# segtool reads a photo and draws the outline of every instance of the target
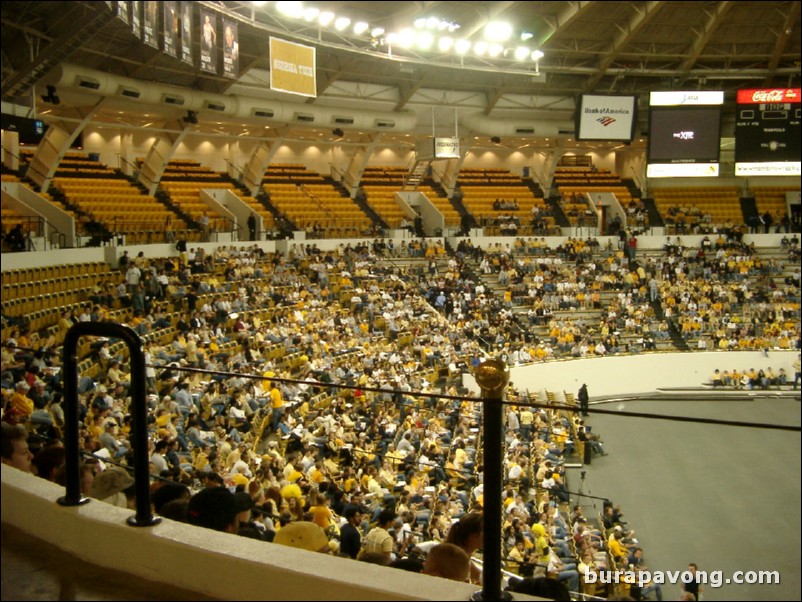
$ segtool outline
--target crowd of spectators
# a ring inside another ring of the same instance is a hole
[[[23,327],[2,345],[3,420],[43,437],[33,463],[40,476],[63,483],[63,449],[57,444],[64,421],[59,356],[50,346],[78,320],[109,321],[113,312],[127,310],[127,323],[145,339],[153,497],[163,515],[217,528],[199,521],[205,510],[191,507],[194,492],[216,487],[241,493],[236,521],[223,521],[226,530],[271,541],[291,523],[314,523],[323,531],[327,549],[383,564],[418,560],[440,544],[455,544],[471,556],[477,544],[466,535],[482,512],[480,410],[459,378],[489,354],[499,352],[512,364],[631,351],[619,336],[664,338],[671,322],[700,316],[705,327],[750,323],[770,345],[799,344],[799,277],[777,284],[778,265],[737,240],[712,241],[709,250],[684,248],[680,240],[668,241],[663,254],[632,259],[620,249],[600,248],[596,239],[569,239],[552,249],[544,239],[530,238],[481,249],[464,240],[452,256],[438,240],[374,241],[322,251],[314,244],[292,244],[288,254],[264,254],[257,248],[189,249],[176,258],[128,258],[120,265],[119,278],[97,283],[89,304],[77,312],[66,312],[54,338],[34,352],[30,334]],[[565,459],[585,445],[604,455],[602,443],[589,437],[585,425],[573,411],[532,409],[523,394],[510,383],[505,437],[504,550],[510,569],[522,576],[544,572],[578,591],[580,563],[597,562],[609,551],[604,539],[585,550],[575,536],[584,521],[566,515]],[[81,473],[84,494],[133,507],[131,482],[110,468],[131,462],[130,377],[121,343],[101,340],[92,352],[98,371],[79,380],[81,447],[88,456]],[[528,326],[546,328],[547,336],[531,339]],[[496,295],[489,278],[495,276],[506,292]],[[665,320],[654,314],[658,299],[665,309]],[[735,328],[737,340],[749,339],[749,331]],[[595,311],[596,320],[569,315]],[[523,329],[516,315],[527,311]]]
[[[478,544],[464,533],[483,509],[478,407],[458,378],[497,344],[511,337],[512,319],[464,266],[463,257],[448,257],[438,242],[413,241],[398,251],[380,243],[320,252],[313,244],[293,246],[288,256],[261,256],[253,250],[219,249],[212,255],[190,250],[184,260],[134,258],[122,266],[119,277],[127,292],[147,288],[141,309],[120,296],[96,298],[73,319],[101,321],[106,313],[129,307],[132,327],[145,337],[151,466],[154,505],[168,516],[194,522],[190,493],[212,487],[234,488],[254,500],[235,531],[270,540],[293,522],[316,522],[324,531],[330,549],[338,550],[347,523],[355,524],[364,543],[359,558],[385,563],[425,554],[457,534],[452,525],[465,525],[460,546],[473,553]],[[84,494],[131,508],[134,504],[132,483],[112,468],[131,462],[130,377],[120,343],[101,339],[93,352],[99,372],[79,380],[80,445],[87,458],[81,472]],[[509,413],[522,416],[507,432],[505,467],[511,473],[507,495],[521,510],[507,512],[508,519],[524,518],[527,528],[552,521],[558,500],[565,500],[564,455],[573,425],[565,413],[514,406]],[[57,443],[64,423],[59,355],[44,348],[32,354],[27,341],[7,340],[3,351],[4,422],[24,425],[47,442],[39,446],[55,459],[39,475],[64,483],[63,448]],[[368,545],[379,524],[393,537],[388,555],[384,541]],[[526,400],[511,386],[508,397],[524,404]],[[141,272],[140,282],[129,282],[133,265]],[[230,528],[231,521],[203,523],[207,526]],[[61,328],[70,328],[73,318],[65,314]]]
[[[794,370],[793,379],[782,366],[776,370],[770,366],[765,369],[739,369],[727,370],[715,369],[709,380],[709,384],[714,387],[722,387],[751,390],[759,389],[782,388],[792,386],[794,390],[799,386],[802,375],[800,371],[800,357],[799,354],[793,364]]]

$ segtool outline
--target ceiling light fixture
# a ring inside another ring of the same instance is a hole
[[[298,18],[302,16],[303,12],[302,2],[296,1],[278,1],[276,4],[276,10],[281,14],[293,18]]]
[[[458,54],[466,54],[470,50],[471,46],[471,42],[466,39],[460,39],[456,41],[454,48]]]
[[[304,21],[311,22],[317,19],[320,14],[320,10],[316,8],[311,7],[304,9],[303,14]]]
[[[436,37],[434,32],[453,32],[461,27],[458,23],[432,16],[415,19],[414,26],[388,33],[381,27],[373,27],[366,21],[353,22],[350,18],[336,15],[333,11],[324,11],[311,7],[304,7],[302,2],[285,1],[275,3],[276,10],[283,16],[300,19],[310,22],[317,21],[320,27],[332,26],[339,32],[344,32],[350,27],[350,35],[359,36],[365,44],[365,33],[370,32],[370,38],[367,42],[372,50],[377,50],[382,46],[386,46],[386,52],[391,55],[394,49],[428,52],[435,50],[445,54],[453,52],[459,55],[465,55],[472,51],[476,57],[522,62],[528,60],[537,61],[544,56],[540,50],[533,50],[524,46],[507,46],[504,42],[512,37],[514,27],[508,22],[494,21],[487,23],[483,31],[485,40],[472,41],[466,38],[455,41],[451,36]],[[528,41],[535,35],[527,30],[519,34],[521,40]]]
[[[486,40],[493,42],[503,42],[509,39],[512,34],[512,25],[508,22],[500,22],[496,21],[488,24],[484,30],[484,36]]]

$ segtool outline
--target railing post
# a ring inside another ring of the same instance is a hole
[[[501,589],[502,552],[501,547],[502,512],[503,460],[504,424],[502,403],[505,388],[510,378],[509,369],[506,363],[497,357],[483,361],[475,370],[475,379],[482,391],[483,407],[483,517],[484,521],[482,590],[474,593],[471,599],[479,601],[502,600],[511,600],[512,596]]]
[[[147,418],[145,357],[140,337],[134,330],[126,326],[112,323],[81,322],[72,326],[66,334],[63,345],[63,354],[65,413],[65,423],[64,427],[66,495],[58,499],[58,503],[65,506],[72,506],[86,503],[89,499],[82,496],[80,489],[80,466],[78,401],[78,359],[76,353],[79,338],[83,336],[102,336],[121,339],[128,345],[131,365],[131,397],[132,437],[131,441],[134,454],[134,473],[136,496],[136,514],[126,521],[133,526],[152,526],[160,522],[161,518],[152,514],[150,500],[150,487]]]

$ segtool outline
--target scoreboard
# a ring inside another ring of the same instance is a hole
[[[735,176],[797,176],[802,175],[801,165],[802,153],[800,142],[800,113],[802,109],[802,97],[800,88],[777,88],[773,89],[753,89],[739,90],[737,94],[735,133]]]

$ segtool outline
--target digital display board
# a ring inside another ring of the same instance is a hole
[[[801,176],[802,148],[800,144],[800,113],[802,109],[802,97],[800,88],[775,88],[771,89],[747,89],[738,91],[736,101],[735,144],[735,176]]]
[[[719,175],[721,123],[721,106],[723,102],[723,92],[672,92],[653,92],[650,97],[649,136],[647,163],[647,177],[655,178],[666,177],[715,177]]]
[[[47,126],[40,120],[16,116],[10,114],[2,113],[2,130],[13,131],[18,132],[20,144],[29,145],[38,145],[44,136],[46,131]]]

